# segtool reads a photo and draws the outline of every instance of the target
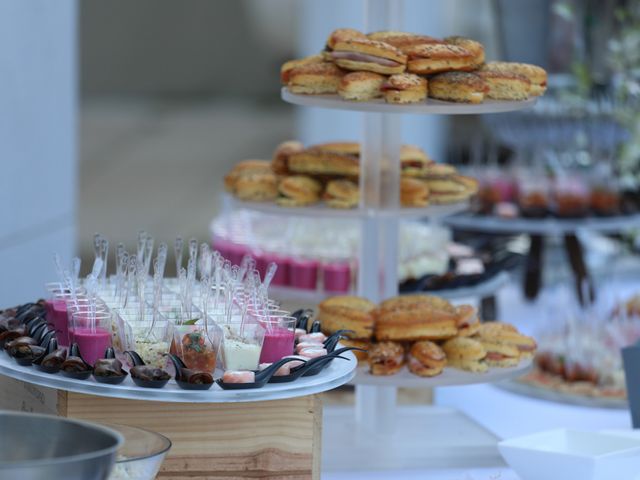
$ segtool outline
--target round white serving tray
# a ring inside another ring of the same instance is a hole
[[[503,368],[490,368],[486,373],[473,373],[446,366],[443,373],[434,377],[420,377],[411,373],[406,366],[397,374],[386,376],[379,376],[368,374],[368,366],[361,366],[357,368],[357,372],[350,384],[357,385],[390,386],[409,388],[423,388],[464,385],[497,382],[522,376],[532,368],[532,360],[523,360],[517,367]]]
[[[364,102],[347,101],[335,94],[323,95],[305,95],[292,93],[284,86],[281,92],[281,97],[286,102],[302,106],[365,112],[413,114],[444,114],[448,115],[463,114],[477,114],[500,113],[520,110],[529,108],[535,105],[537,99],[533,98],[523,101],[511,101],[487,100],[480,104],[472,104],[448,102],[432,99],[428,99],[423,102],[412,104],[388,104],[382,98]]]
[[[494,386],[508,392],[524,396],[563,404],[574,405],[591,408],[628,409],[629,405],[626,399],[619,398],[593,397],[555,390],[518,381],[504,381]]]
[[[580,230],[587,230],[605,232],[615,232],[628,230],[640,226],[640,214],[626,215],[611,217],[588,217],[580,219],[571,219],[549,218],[539,219],[523,218],[509,219],[492,216],[486,216],[462,214],[446,218],[444,222],[449,226],[461,229],[485,232],[506,233],[517,234],[524,233],[546,235],[554,235],[571,233]]]
[[[109,385],[98,383],[91,377],[87,380],[77,380],[68,378],[60,374],[48,374],[31,367],[18,366],[6,353],[0,353],[0,374],[19,380],[47,387],[85,394],[136,400],[171,402],[206,403],[225,403],[266,401],[304,396],[318,393],[333,389],[350,381],[354,376],[357,362],[352,353],[348,352],[344,354],[349,360],[336,359],[316,376],[300,378],[291,383],[267,384],[263,388],[243,390],[223,390],[216,383],[207,391],[191,391],[180,389],[173,379],[162,389],[141,388],[135,385],[129,376],[121,385]]]
[[[225,193],[223,198],[226,205],[232,208],[253,210],[264,213],[291,216],[333,218],[367,218],[383,216],[390,216],[403,219],[436,218],[442,218],[468,210],[469,205],[468,201],[444,205],[433,205],[422,208],[412,208],[380,209],[369,208],[339,209],[327,207],[321,203],[303,207],[284,207],[272,202],[255,202],[243,201]]]

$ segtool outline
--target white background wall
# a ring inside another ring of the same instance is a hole
[[[29,300],[43,293],[43,282],[55,279],[51,252],[57,251],[67,260],[73,255],[75,234],[76,160],[76,0],[1,0],[0,5],[0,308]]]

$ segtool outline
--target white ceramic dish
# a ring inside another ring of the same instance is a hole
[[[640,479],[640,439],[629,438],[603,433],[558,429],[503,441],[498,444],[499,450],[505,460],[523,480],[559,480],[563,479],[586,480],[633,480]]]

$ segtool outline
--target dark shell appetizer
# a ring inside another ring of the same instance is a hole
[[[210,389],[214,382],[213,376],[207,372],[193,370],[188,368],[181,358],[176,355],[168,354],[174,366],[175,372],[175,381],[180,388],[187,390],[206,390]]]
[[[104,358],[96,360],[93,369],[93,375],[96,381],[100,383],[116,385],[122,383],[129,373],[122,368],[122,363],[116,358],[114,349],[110,347],[105,350]]]
[[[32,364],[39,370],[49,374],[53,374],[59,372],[62,364],[66,359],[67,355],[67,349],[63,347],[59,347],[56,338],[51,338],[44,352],[40,356],[33,360]]]
[[[141,357],[134,351],[127,351],[125,352],[129,357],[133,366],[130,370],[131,377],[134,383],[139,386],[145,388],[163,388],[171,378],[168,372],[159,368],[147,366]]]
[[[65,376],[79,380],[85,380],[89,378],[93,372],[93,368],[82,358],[79,347],[77,343],[73,343],[70,348],[66,359],[61,366],[61,373]]]

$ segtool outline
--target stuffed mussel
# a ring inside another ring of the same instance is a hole
[[[131,377],[135,384],[144,388],[161,388],[165,386],[171,377],[165,370],[155,367],[147,366],[141,357],[134,351],[126,351],[125,354],[127,354],[131,360],[133,366],[130,370]]]
[[[66,360],[62,363],[61,368],[62,374],[68,377],[80,380],[84,380],[90,377],[91,373],[93,372],[93,368],[82,358],[79,347],[77,343],[73,343],[70,348]]]
[[[93,375],[96,381],[100,383],[111,384],[118,384],[122,383],[129,373],[122,368],[122,364],[116,357],[113,348],[109,347],[105,352],[104,358],[98,359],[95,363],[93,369]]]
[[[214,382],[213,376],[208,372],[193,370],[188,368],[181,358],[172,354],[168,354],[175,368],[175,380],[179,387],[186,390],[206,390],[210,389]]]

